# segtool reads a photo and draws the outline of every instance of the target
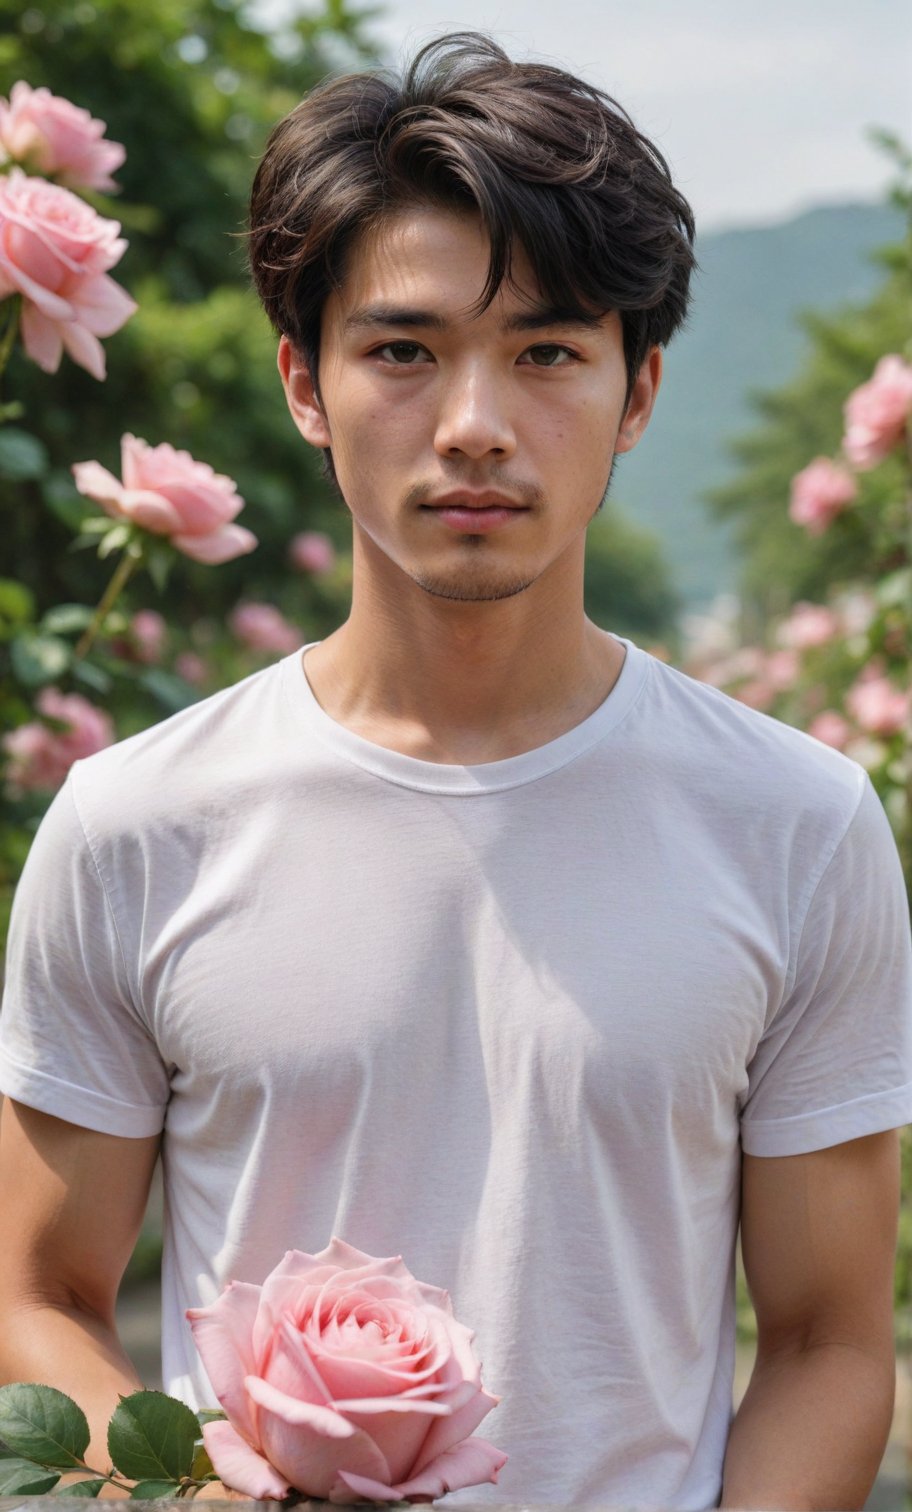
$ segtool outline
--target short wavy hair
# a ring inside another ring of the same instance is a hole
[[[628,393],[651,346],[666,344],[687,316],[695,221],[688,202],[674,186],[666,160],[611,97],[567,72],[539,62],[513,62],[496,42],[480,33],[459,32],[429,43],[419,51],[401,78],[386,71],[341,75],[318,86],[273,129],[254,179],[250,204],[249,260],[257,291],[276,331],[289,337],[317,381],[321,312],[328,293],[341,287],[349,248],[395,212],[416,205],[473,210],[479,214],[490,242],[488,277],[477,306],[486,309],[509,274],[514,245],[523,247],[542,294],[554,308],[575,317],[618,311],[622,324]]]

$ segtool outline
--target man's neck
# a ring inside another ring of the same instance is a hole
[[[513,601],[480,605],[434,604],[412,624],[409,611],[377,614],[356,597],[349,620],[304,656],[304,671],[316,699],[331,718],[371,742],[421,760],[458,765],[474,765],[505,759],[548,743],[578,725],[597,709],[613,688],[625,659],[624,646],[586,619],[580,602],[576,616],[521,612]]]

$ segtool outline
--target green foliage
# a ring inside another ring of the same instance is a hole
[[[119,436],[129,430],[154,444],[167,440],[237,480],[246,505],[242,520],[260,539],[255,566],[247,559],[214,569],[182,561],[160,603],[169,622],[186,627],[203,611],[221,620],[242,593],[273,600],[289,575],[285,553],[290,534],[305,528],[326,530],[343,552],[349,543],[348,516],[320,477],[319,461],[301,441],[287,414],[275,368],[275,339],[248,283],[243,234],[250,181],[270,128],[335,64],[357,66],[374,54],[357,7],[334,0],[269,37],[240,0],[167,0],[151,9],[143,0],[58,0],[25,8],[15,0],[0,0],[0,95],[20,77],[68,98],[107,123],[107,136],[126,145],[127,159],[116,175],[121,194],[85,194],[102,214],[120,221],[130,246],[112,275],[139,301],[140,310],[105,346],[109,373],[104,387],[65,357],[56,375],[46,376],[15,349],[5,379],[6,391],[23,400],[29,431],[5,426],[0,441],[0,477],[19,482],[4,498],[9,559],[36,597],[39,614],[58,601],[96,603],[109,573],[96,556],[71,553],[71,530],[84,513],[68,475],[72,462],[96,459],[119,475]],[[316,636],[345,616],[341,594],[328,605],[325,587],[311,596]],[[128,596],[134,608],[154,600],[145,581]],[[309,613],[310,583],[294,583],[299,610]]]
[[[23,1459],[3,1456],[0,1460],[0,1495],[9,1496],[44,1494],[56,1485],[60,1477],[59,1472],[45,1471],[33,1463]]]
[[[866,507],[848,512],[840,529],[813,538],[788,518],[791,479],[817,456],[832,456],[838,451],[843,431],[843,404],[853,389],[868,380],[880,356],[905,350],[909,339],[909,312],[912,301],[912,241],[885,250],[878,256],[886,270],[880,287],[869,301],[829,316],[807,315],[802,322],[810,344],[805,364],[794,380],[779,389],[757,393],[751,402],[759,424],[732,444],[731,451],[739,470],[730,482],[708,494],[709,507],[719,518],[730,522],[743,556],[742,591],[751,625],[756,631],[797,600],[822,601],[832,586],[879,575],[885,564],[875,522],[880,504],[902,492],[902,460],[898,457],[861,482]]]
[[[596,623],[635,640],[661,641],[670,647],[676,643],[676,617],[681,604],[671,585],[667,564],[658,538],[651,532],[627,520],[611,504],[607,504],[589,527],[586,552],[585,609],[588,616]]]
[[[79,1407],[64,1393],[50,1386],[17,1383],[0,1387],[0,1439],[15,1454],[46,1466],[69,1468],[80,1466],[89,1444],[90,1432],[86,1417]]]
[[[161,1392],[141,1391],[122,1398],[111,1419],[108,1430],[108,1448],[114,1465],[122,1474],[132,1479],[172,1484],[190,1474],[199,1427],[196,1416],[185,1404]],[[149,1495],[169,1494],[158,1490]]]

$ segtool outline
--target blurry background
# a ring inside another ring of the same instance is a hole
[[[907,351],[911,289],[908,217],[912,12],[905,0],[811,0],[746,7],[715,0],[645,0],[638,6],[544,0],[397,0],[368,10],[339,0],[307,5],[285,0],[48,0],[0,0],[0,95],[22,78],[89,109],[128,150],[117,197],[85,196],[120,221],[131,244],[116,274],[140,310],[106,345],[109,377],[103,385],[66,360],[50,378],[15,351],[3,387],[24,402],[24,417],[0,429],[0,729],[26,727],[37,691],[55,679],[103,705],[123,737],[337,626],[347,613],[350,573],[348,520],[288,418],[275,369],[275,340],[248,286],[242,241],[246,193],[269,128],[326,72],[397,60],[442,30],[490,30],[514,56],[549,58],[613,93],[660,148],[697,213],[699,268],[691,321],[668,350],[664,388],[646,441],[617,467],[611,503],[590,528],[586,604],[591,617],[793,724],[839,709],[852,680],[880,670],[901,690],[908,685],[908,606],[908,547],[887,539],[909,479],[896,458],[870,483],[869,512],[814,535],[788,518],[791,479],[815,457],[839,447],[844,399],[885,353]],[[112,566],[70,546],[86,510],[70,479],[70,463],[95,457],[117,474],[122,432],[184,448],[236,480],[260,546],[252,556],[211,569],[180,560],[162,590],[143,577],[131,584],[88,662],[67,662],[64,605],[98,603]],[[909,1381],[912,1215],[906,1210],[897,1280],[897,1323],[901,1361],[895,1430],[870,1507],[912,1507],[912,1405]],[[157,1378],[159,1207],[155,1200],[121,1300],[125,1336],[152,1386]],[[849,731],[889,810],[909,865],[908,737],[882,723]],[[49,793],[27,783],[9,797],[0,826],[0,902],[5,910]],[[834,603],[842,618],[839,644],[796,640],[794,605]],[[738,1393],[750,1370],[753,1322],[742,1284]],[[28,636],[33,655],[5,653]],[[311,544],[289,554],[301,531]]]

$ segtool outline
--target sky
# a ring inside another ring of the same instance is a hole
[[[693,205],[703,230],[783,220],[811,205],[880,197],[891,174],[887,160],[864,137],[867,126],[888,127],[912,144],[912,4],[907,0],[685,0],[425,0],[388,0],[370,27],[392,62],[441,31],[471,28],[491,32],[513,57],[532,56],[557,63],[613,94],[668,158],[676,181]]]

